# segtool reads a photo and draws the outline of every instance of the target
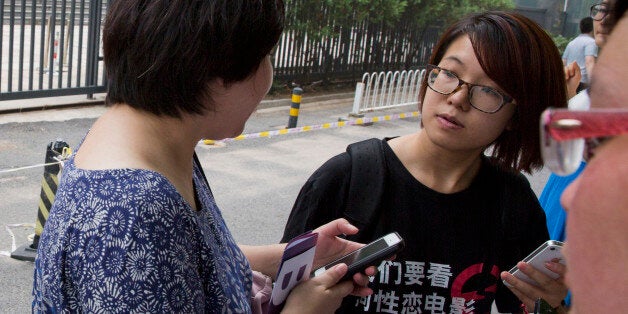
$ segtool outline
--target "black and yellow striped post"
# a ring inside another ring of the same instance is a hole
[[[290,111],[290,115],[288,124],[287,128],[295,128],[297,125],[297,123],[301,101],[303,91],[301,88],[297,87],[293,89],[292,96],[292,101]]]
[[[44,226],[55,198],[58,185],[61,167],[56,157],[62,155],[65,151],[69,149],[69,145],[65,141],[58,140],[48,144],[46,154],[44,172],[41,184],[41,190],[37,216],[37,220],[35,224],[35,235],[32,244],[26,244],[20,247],[11,253],[11,257],[20,260],[34,261],[36,255],[40,237],[43,231]]]

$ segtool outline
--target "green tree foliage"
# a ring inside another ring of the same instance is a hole
[[[513,0],[284,0],[286,9],[286,31],[278,47],[278,57],[277,64],[285,69],[283,75],[291,81],[303,84],[319,80],[326,83],[334,79],[347,79],[358,80],[364,72],[415,69],[425,64],[443,26],[450,24],[470,12],[479,12],[491,9],[514,9]]]
[[[306,31],[308,36],[317,37],[333,36],[337,35],[342,27],[351,27],[359,23],[378,23],[382,22],[391,23],[398,22],[407,5],[407,0],[324,0],[320,1],[306,0],[286,0],[287,30]]]
[[[420,27],[426,27],[447,25],[471,12],[479,12],[494,9],[514,9],[514,0],[378,0],[285,0],[288,25],[287,30],[307,31],[308,36],[321,37],[338,35],[341,28],[353,26],[360,23],[367,23],[374,24],[383,23],[391,26],[400,22],[407,23],[412,23]]]
[[[558,49],[561,55],[564,51],[567,45],[574,37],[568,38],[565,37],[559,34],[557,35],[549,33],[548,33],[552,38]]]
[[[480,12],[488,10],[509,10],[514,9],[514,4],[513,0],[449,0],[445,1],[441,0],[408,0],[408,5],[406,8],[406,13],[403,18],[416,21],[420,25],[426,26],[435,25],[449,25],[467,14],[475,12]]]

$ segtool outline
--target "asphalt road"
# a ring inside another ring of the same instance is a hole
[[[310,174],[327,159],[344,150],[348,144],[367,138],[401,135],[416,131],[418,127],[418,117],[373,123],[369,126],[349,126],[276,136],[269,138],[256,138],[227,142],[222,145],[198,145],[197,151],[219,206],[236,240],[245,244],[261,244],[278,242],[281,236],[283,227],[297,193]],[[1,172],[3,170],[43,163],[46,147],[50,142],[61,138],[74,148],[87,131],[95,118],[103,112],[102,106],[78,109],[50,110],[29,113],[0,115],[0,217],[0,304],[0,313],[30,313],[33,263],[18,260],[2,255],[11,251],[13,241],[19,246],[28,242],[27,237],[34,232],[32,227],[7,228],[10,224],[35,223],[43,170],[41,167],[6,173]],[[346,118],[351,109],[351,100],[344,99],[312,103],[301,107],[298,126],[336,122],[340,118]],[[280,129],[287,125],[289,107],[281,106],[261,109],[254,113],[246,127],[244,134]],[[529,178],[538,195],[548,175],[545,170]],[[366,114],[371,117],[412,111],[416,108],[402,107]],[[14,241],[9,230],[14,233]]]

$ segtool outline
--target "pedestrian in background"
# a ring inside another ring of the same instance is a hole
[[[580,68],[581,74],[581,79],[576,91],[579,92],[587,87],[589,82],[590,76],[593,71],[598,48],[593,37],[593,19],[589,16],[588,16],[580,20],[579,26],[580,30],[580,35],[570,41],[564,51],[562,56],[564,64],[568,65],[575,61]]]

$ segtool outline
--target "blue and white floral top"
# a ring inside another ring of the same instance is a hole
[[[41,237],[35,262],[33,312],[94,312],[117,313],[137,312],[206,313],[249,313],[252,274],[247,260],[236,244],[226,225],[198,166],[194,166],[194,183],[201,208],[195,212],[165,177],[153,171],[136,169],[86,170],[76,168],[73,156],[65,164],[53,206]]]

